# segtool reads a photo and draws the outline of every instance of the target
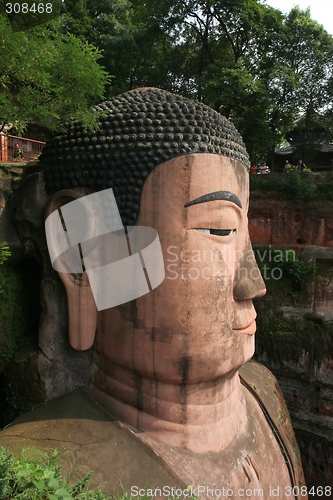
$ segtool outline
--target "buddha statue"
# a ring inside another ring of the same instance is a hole
[[[157,455],[167,469],[185,485],[192,485],[199,498],[218,496],[228,498],[307,498],[297,446],[294,438],[289,416],[275,378],[266,368],[251,360],[255,349],[256,314],[252,300],[265,295],[265,286],[254,258],[248,232],[249,178],[250,162],[241,136],[227,119],[205,105],[159,89],[145,88],[127,92],[98,106],[105,113],[94,136],[78,125],[47,143],[40,159],[43,168],[46,190],[50,197],[46,210],[46,219],[81,200],[90,200],[93,193],[109,192],[113,202],[113,208],[106,202],[98,216],[119,222],[109,230],[115,234],[124,228],[122,236],[128,240],[135,228],[151,228],[156,232],[164,266],[163,275],[158,286],[153,286],[142,248],[138,249],[149,289],[112,307],[98,306],[97,295],[108,292],[94,289],[87,262],[91,249],[80,255],[81,270],[69,267],[58,272],[68,293],[69,343],[76,350],[92,349],[94,362],[90,395]],[[104,238],[97,238],[91,247],[98,248],[99,269],[111,261],[113,248]],[[95,220],[85,209],[83,204],[73,217],[72,226],[94,225]],[[199,484],[221,492],[215,495],[197,488]],[[63,227],[65,234],[70,220],[64,216]],[[83,241],[86,236],[76,236],[76,242]],[[127,284],[129,274],[124,270],[124,280]]]

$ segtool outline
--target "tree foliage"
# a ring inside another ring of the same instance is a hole
[[[9,246],[7,242],[6,243],[5,241],[0,243],[0,266],[10,258],[12,254]]]
[[[101,63],[112,77],[112,84],[107,91],[109,96],[124,92],[136,87],[149,86],[158,86],[171,90],[169,69],[173,62],[171,57],[172,47],[171,38],[163,27],[163,7],[155,0],[148,3],[142,0],[64,0],[64,29],[69,31],[98,47],[102,52]]]
[[[17,131],[22,132],[27,122],[38,121],[53,130],[65,121],[80,120],[91,126],[97,121],[97,113],[92,110],[91,105],[104,98],[104,89],[108,79],[107,74],[98,62],[101,56],[100,51],[92,45],[81,40],[70,33],[62,34],[61,17],[46,23],[27,27],[23,30],[17,28],[17,21],[13,24],[4,16],[0,14],[0,131],[6,126],[14,125]]]
[[[88,105],[101,96],[106,74],[97,68],[99,62],[112,77],[107,84],[105,96],[109,97],[137,87],[154,86],[163,88],[203,102],[231,119],[242,134],[253,163],[270,159],[275,148],[295,124],[307,134],[314,126],[329,131],[333,122],[333,78],[332,74],[333,39],[311,16],[309,10],[302,11],[296,6],[286,15],[266,5],[262,0],[136,0],[55,0],[52,25],[42,17],[39,25],[34,15],[19,22],[16,16],[9,17],[13,48],[10,96],[17,92],[15,78],[20,74],[18,98],[22,98],[24,110],[33,97],[35,103],[27,114],[34,117],[47,111],[46,121],[69,115],[78,117],[83,101]],[[25,45],[32,42],[29,73],[35,85],[27,81],[24,55],[14,49]],[[8,99],[9,110],[16,110],[16,100]],[[41,50],[40,40],[34,43],[41,36],[46,50]],[[42,76],[37,86],[36,75],[40,71]],[[45,110],[45,100],[50,99],[51,105]],[[57,59],[59,63],[56,67],[51,63]],[[45,71],[48,58],[50,63]]]
[[[333,38],[325,31],[323,27],[311,18],[309,9],[301,11],[298,7],[294,7],[283,21],[283,29],[269,63],[267,83],[270,105],[273,111],[274,121],[274,126],[281,131],[281,136],[296,125],[298,129],[304,131],[304,136],[311,149],[320,144],[311,144],[310,131],[319,126],[323,126],[332,112],[333,100],[333,71]],[[306,146],[302,145],[301,149],[306,150]]]
[[[317,22],[311,19],[310,12],[294,8],[287,16],[257,0],[177,0],[169,12],[178,44],[191,48],[191,66],[187,66],[188,73],[181,80],[195,96],[233,120],[243,136],[253,162],[267,158],[298,118],[303,116],[309,128],[319,113],[327,113],[332,103],[332,59],[333,39]]]

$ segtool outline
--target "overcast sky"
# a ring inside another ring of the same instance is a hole
[[[275,8],[280,10],[285,13],[289,12],[293,6],[297,5],[303,10],[310,6],[311,17],[318,22],[323,25],[327,32],[333,35],[333,1],[331,0],[274,0],[266,0],[267,4]]]

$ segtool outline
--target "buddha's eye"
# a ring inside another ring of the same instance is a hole
[[[228,236],[236,232],[236,229],[205,229],[197,228],[195,229],[206,234],[210,234],[220,236]]]

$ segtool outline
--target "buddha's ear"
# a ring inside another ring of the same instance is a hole
[[[97,318],[97,311],[95,302],[86,272],[72,272],[68,269],[69,272],[58,272],[59,275],[65,286],[67,295],[68,307],[69,339],[70,345],[77,350],[88,350],[93,344],[95,335]],[[70,190],[66,189],[58,192],[51,197],[47,205],[45,212],[45,220],[54,212],[59,210],[63,206],[90,193],[84,188]],[[48,238],[48,244],[50,253],[57,254],[57,248],[55,248],[57,241],[52,233]],[[52,231],[52,227],[47,228],[49,235]],[[79,225],[81,220],[77,220]]]

